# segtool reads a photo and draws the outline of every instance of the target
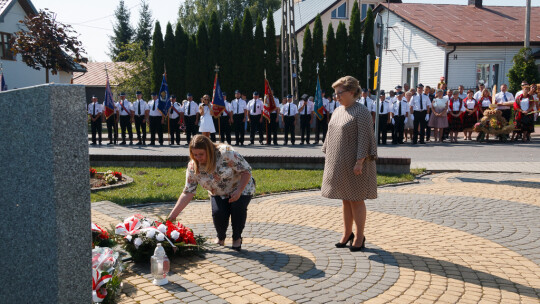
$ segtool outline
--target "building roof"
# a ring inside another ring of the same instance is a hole
[[[80,72],[75,72],[73,75],[73,84],[79,84],[89,86],[94,86],[105,87],[106,83],[106,76],[105,67],[107,67],[109,77],[111,86],[117,85],[116,76],[122,71],[118,68],[121,66],[126,66],[129,64],[125,62],[89,62],[85,64],[86,68],[86,73]]]
[[[437,39],[443,44],[452,45],[519,45],[524,43],[524,26],[525,6],[484,6],[480,8],[470,5],[430,4],[404,3],[385,4],[377,5],[374,13],[386,8],[411,24]],[[540,18],[531,17],[530,36],[531,45],[540,45]],[[540,16],[540,7],[531,7],[531,16]]]
[[[29,15],[37,14],[38,12],[30,0],[0,0],[0,22],[3,22],[5,15],[13,5],[17,2],[18,2],[25,11],[26,14]]]

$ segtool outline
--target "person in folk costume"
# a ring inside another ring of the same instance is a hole
[[[170,95],[171,102],[171,106],[169,110],[169,123],[170,145],[174,145],[174,141],[178,145],[180,145],[181,138],[180,135],[180,128],[184,121],[184,110],[182,104],[178,103],[175,95]]]
[[[135,126],[137,135],[138,143],[135,145],[145,145],[146,137],[146,122],[147,122],[146,118],[148,115],[149,109],[146,101],[142,100],[142,91],[136,91],[136,96],[137,100],[133,102],[134,116]]]
[[[248,118],[248,113],[246,101],[242,98],[240,90],[235,90],[235,99],[231,103],[234,124],[235,134],[235,142],[236,140],[235,146],[244,145],[245,129],[244,125]]]
[[[480,97],[478,100],[479,104],[480,103],[481,108],[480,115],[481,113],[480,118],[482,118],[485,110],[489,109],[492,99],[490,91],[486,88],[484,88]],[[486,134],[486,140],[489,140],[489,134]]]
[[[409,105],[406,99],[403,98],[404,93],[400,90],[400,91],[396,92],[396,99],[392,105],[392,110],[391,114],[392,118],[392,123],[394,127],[392,135],[392,144],[404,144],[404,130],[405,122],[408,122],[409,112]]]
[[[463,114],[463,124],[464,140],[472,140],[472,134],[474,126],[479,120],[480,116],[481,106],[479,102],[474,99],[474,90],[468,90],[467,96],[463,101],[464,107],[465,105],[465,110]]]
[[[534,111],[534,102],[533,97],[529,94],[530,90],[530,86],[523,86],[523,92],[516,99],[514,103],[514,111],[515,115],[514,122],[516,128],[520,130],[522,134],[522,138],[523,142],[530,142],[530,135],[534,130],[534,115],[529,113],[531,113]],[[512,137],[513,141],[515,138],[515,132]]]
[[[539,102],[540,104],[539,98],[538,85],[536,84],[532,84],[531,87],[531,91],[530,89],[529,95],[532,96],[532,97],[534,101],[534,105],[533,109],[536,113],[533,114],[534,118],[534,122],[537,122],[538,114]],[[534,123],[533,124],[533,128],[532,133],[534,133]]]
[[[406,142],[410,139],[412,142],[413,134],[414,121],[414,117],[411,112],[410,114],[411,101],[414,94],[409,91],[406,91],[404,99],[408,104],[409,107],[408,111],[409,115],[408,114],[408,119],[405,120],[404,127],[404,141]]]
[[[192,136],[195,136],[198,132],[198,122],[199,118],[198,105],[193,99],[192,93],[187,93],[186,98],[188,99],[183,102],[184,115],[185,129],[186,139],[187,141],[186,146],[190,143]]]
[[[231,125],[233,122],[233,117],[232,112],[231,103],[227,101],[227,97],[226,92],[222,92],[222,94],[225,106],[225,110],[221,113],[221,118],[219,119],[220,129],[220,140],[222,143],[227,142],[230,146],[231,144]]]
[[[435,142],[442,142],[443,129],[448,127],[447,111],[448,109],[448,100],[443,97],[443,90],[438,88],[436,97],[431,105],[432,113],[430,117],[428,125],[433,128],[434,128],[434,132]]]
[[[465,111],[464,102],[459,96],[459,90],[454,90],[453,95],[451,99],[449,99],[448,108],[448,120],[449,128],[450,142],[457,142],[457,137],[459,132],[463,131],[463,115]]]
[[[92,97],[92,102],[88,106],[88,115],[91,122],[92,141],[92,145],[97,145],[96,138],[97,133],[99,140],[99,145],[102,145],[102,118],[103,106],[97,102],[98,98],[94,94]]]

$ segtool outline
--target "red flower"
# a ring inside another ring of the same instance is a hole
[[[90,176],[94,176],[97,172],[96,169],[92,168],[89,169],[90,175]]]
[[[114,171],[112,174],[120,180],[122,179],[122,173],[117,171]]]

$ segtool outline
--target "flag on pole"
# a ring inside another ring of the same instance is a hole
[[[322,98],[322,93],[318,76],[317,83],[315,97],[315,103],[314,105],[315,113],[318,119],[321,120],[324,118],[325,113],[326,109],[324,106]]]
[[[4,79],[3,71],[0,75],[0,91],[6,91],[8,90],[7,86],[5,82],[5,77]]]
[[[225,109],[225,104],[219,82],[218,76],[217,72],[216,74],[214,84],[212,100],[213,109],[212,114],[215,117],[219,117]]]
[[[163,79],[161,85],[158,98],[158,108],[161,113],[166,117],[171,106],[170,98],[169,94],[167,81],[166,79],[166,75],[164,72],[163,77]]]
[[[274,111],[276,108],[276,106],[272,90],[267,79],[265,77],[265,89],[264,102],[263,113],[263,117],[270,121],[270,113]]]
[[[107,75],[105,95],[104,102],[103,104],[105,109],[105,116],[107,119],[115,113],[115,103],[114,105],[113,95],[110,86],[108,75]]]

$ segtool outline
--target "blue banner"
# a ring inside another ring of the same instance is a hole
[[[323,103],[322,96],[322,92],[320,86],[319,78],[318,76],[317,83],[317,84],[315,96],[315,102],[314,107],[315,113],[318,119],[321,120],[325,117],[324,116],[326,110]]]
[[[166,78],[166,74],[164,74],[158,97],[158,108],[161,113],[166,117],[171,106],[171,105],[169,93],[168,86]]]

